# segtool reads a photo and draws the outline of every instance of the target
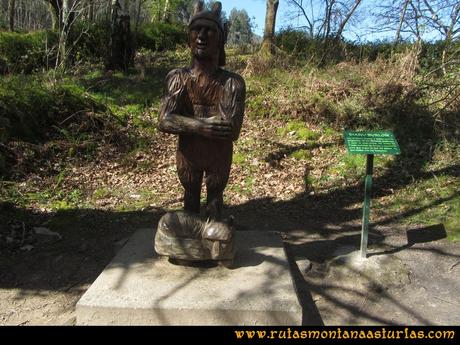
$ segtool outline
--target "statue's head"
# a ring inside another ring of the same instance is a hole
[[[226,58],[224,46],[227,38],[227,27],[225,23],[223,23],[221,18],[222,6],[220,2],[215,2],[210,11],[205,8],[203,1],[198,1],[194,7],[194,11],[189,24],[189,45],[192,51],[193,57],[199,59],[217,59],[219,66],[224,66],[226,62]]]
[[[204,225],[204,228],[202,232],[203,244],[206,249],[209,250],[210,255],[213,260],[233,258],[235,253],[234,242],[234,235],[235,231],[234,224],[234,219],[232,215],[227,219],[220,221],[212,220],[208,219]]]

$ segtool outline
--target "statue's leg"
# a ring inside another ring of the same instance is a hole
[[[214,167],[210,170],[206,171],[206,176],[205,180],[207,189],[207,193],[206,216],[212,219],[220,220],[222,215],[223,203],[223,193],[228,181],[229,177],[230,169],[230,165],[222,167]]]
[[[195,171],[189,171],[182,174],[179,172],[179,176],[181,183],[185,190],[184,195],[184,210],[193,213],[200,214],[200,198],[201,188],[203,176],[203,172]]]
[[[184,195],[184,210],[193,213],[200,214],[200,199],[201,187],[203,179],[203,171],[198,170],[193,168],[186,160],[181,157],[180,153],[178,153],[177,158],[177,168],[179,179],[181,183],[185,190]]]

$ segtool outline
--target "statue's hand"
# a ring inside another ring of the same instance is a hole
[[[214,117],[209,118],[205,119],[202,119],[202,123],[199,130],[199,134],[203,136],[208,138],[215,139],[228,140],[232,138],[233,128],[231,121],[220,118],[222,117]]]

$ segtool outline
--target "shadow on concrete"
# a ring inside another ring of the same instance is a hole
[[[392,254],[408,249],[412,247],[418,243],[428,243],[438,241],[446,238],[447,234],[443,224],[439,224],[431,226],[414,229],[409,229],[406,234],[407,236],[407,244],[398,247],[394,247],[390,249],[379,252],[373,252],[368,254],[368,257],[379,255],[387,255]],[[422,248],[417,250],[423,250]],[[438,254],[442,254],[439,251]]]
[[[18,289],[17,300],[33,295],[47,294],[51,291],[72,294],[82,295],[86,289],[99,275],[126,241],[136,229],[143,227],[152,227],[152,232],[160,218],[166,211],[162,209],[143,212],[126,212],[118,213],[93,210],[72,210],[53,215],[31,214],[26,210],[13,208],[8,214],[22,214],[23,219],[37,220],[40,224],[44,221],[51,230],[62,234],[62,241],[38,242],[31,252],[17,251],[1,256],[0,289]],[[226,210],[230,214],[234,214],[241,224],[241,230],[250,229],[265,231],[278,229],[285,234],[285,245],[294,282],[303,313],[303,325],[324,325],[322,313],[334,313],[334,310],[319,310],[313,296],[319,296],[338,308],[347,310],[350,315],[376,323],[395,324],[394,320],[349,303],[344,299],[337,298],[336,291],[353,294],[357,298],[365,299],[369,303],[388,303],[409,314],[421,324],[430,324],[430,320],[410,311],[403,301],[398,301],[383,289],[378,288],[378,300],[374,294],[361,296],[358,292],[340,286],[340,281],[335,285],[320,284],[307,279],[296,263],[296,259],[309,259],[318,271],[323,273],[328,262],[341,255],[348,255],[359,247],[360,231],[359,223],[353,223],[354,219],[360,216],[353,211],[344,209],[335,212],[336,218],[326,217],[329,211],[323,207],[312,211],[306,208],[313,203],[309,200],[282,202],[272,202],[266,199],[252,201]],[[368,256],[390,255],[406,249],[410,250],[415,244],[435,241],[445,238],[446,234],[442,225],[438,225],[419,229],[412,229],[407,232],[407,244],[378,252],[374,252]],[[381,234],[379,228],[374,228],[370,237],[370,246],[382,244],[385,240],[385,234]],[[250,261],[245,262],[244,266],[256,266],[271,258],[254,255]],[[437,252],[439,256],[452,257],[452,254],[431,248],[416,249]],[[270,280],[278,278],[275,271],[272,276],[267,277],[267,289],[270,289]],[[379,286],[378,282],[368,277],[369,286]],[[124,268],[127,273],[131,264],[136,264],[135,259]],[[311,240],[303,242],[306,233],[307,238],[311,235]],[[120,285],[126,279],[125,275],[120,278]],[[317,217],[312,217],[312,212],[317,212]],[[314,199],[319,200],[318,195]]]

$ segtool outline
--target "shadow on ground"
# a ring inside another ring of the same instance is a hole
[[[407,280],[392,282],[386,285],[373,274],[365,275],[354,267],[343,266],[351,277],[358,276],[360,289],[341,284],[341,279],[330,275],[332,261],[358,250],[361,210],[348,207],[362,200],[362,186],[356,185],[317,195],[301,194],[291,200],[278,202],[268,199],[257,199],[228,208],[224,212],[236,216],[238,230],[280,231],[283,235],[299,299],[304,312],[303,323],[307,325],[316,325],[333,322],[356,324],[370,323],[397,324],[399,319],[385,315],[380,309],[373,311],[361,304],[390,305],[392,312],[398,311],[406,315],[417,324],[435,323],[431,318],[413,310],[406,303],[403,297],[391,293],[392,288],[402,289]],[[75,209],[52,214],[33,213],[29,210],[19,209],[12,205],[2,204],[2,244],[0,262],[0,289],[16,289],[16,300],[48,292],[81,294],[98,276],[136,229],[148,227],[153,229],[166,210],[161,208],[136,212],[116,212],[85,209]],[[372,226],[370,238],[371,258],[383,257],[412,250],[426,251],[434,255],[436,260],[459,261],[459,255],[439,247],[414,248],[419,244],[425,244],[445,238],[446,234],[442,225],[418,229],[411,229],[406,233],[396,233],[401,227],[383,227],[408,214],[400,214]],[[43,226],[60,234],[62,239],[39,237],[29,244],[34,247],[29,251],[9,247],[5,241],[8,230],[7,219],[19,219],[29,226]],[[453,166],[436,173],[459,177],[459,166]],[[385,195],[385,190],[378,188],[389,175],[376,180],[376,196]],[[386,244],[386,239],[395,235],[401,240],[395,244]],[[430,178],[431,174],[419,172],[416,179]],[[307,270],[297,263],[304,260],[312,266]],[[393,188],[402,188],[407,181],[401,179]],[[432,200],[431,206],[442,203],[444,199]],[[340,315],[341,319],[327,317],[335,313]],[[408,212],[413,215],[422,209],[414,209]]]

